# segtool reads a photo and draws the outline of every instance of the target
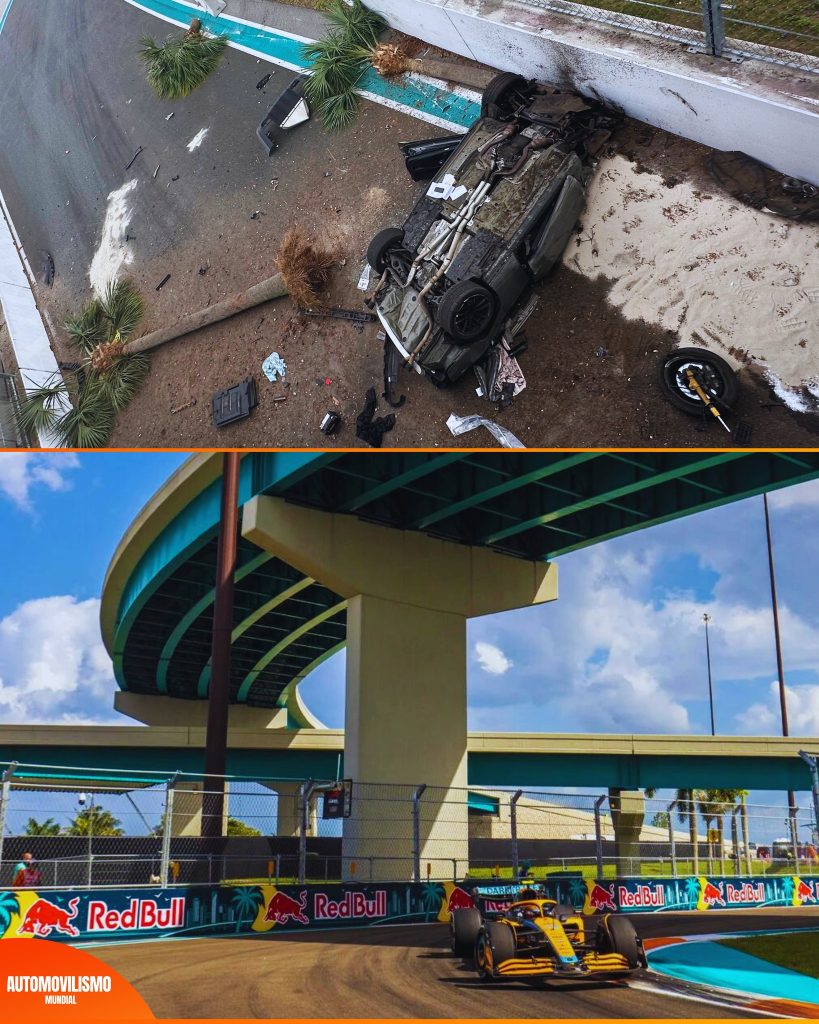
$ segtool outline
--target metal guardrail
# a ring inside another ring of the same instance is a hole
[[[2,366],[0,366],[0,448],[20,448],[29,446],[28,440],[20,430],[18,426],[18,418],[20,406],[16,382],[13,375],[2,371]]]
[[[786,12],[784,3],[772,5],[756,0],[734,0],[729,4],[716,0],[702,0],[698,8],[695,0],[682,0],[678,3],[662,3],[655,0],[520,0],[524,5],[550,11],[572,18],[605,24],[621,30],[652,36],[687,46],[690,51],[735,61],[754,60],[819,74],[819,26],[809,13]],[[772,19],[779,18],[779,25],[757,20],[759,10]]]

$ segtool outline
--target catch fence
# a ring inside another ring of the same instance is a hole
[[[779,0],[774,5],[765,0],[733,0],[732,4],[717,0],[671,0],[665,3],[654,0],[517,0],[524,6],[550,11],[578,20],[601,23],[623,31],[656,37],[686,46],[691,51],[734,61],[755,60],[819,74],[819,16],[814,0]],[[481,9],[490,7],[491,0],[482,0]]]
[[[797,814],[790,818],[783,798],[781,807],[707,798],[701,791],[664,799],[632,793],[587,793],[476,787],[460,789],[353,782],[348,788],[334,780],[224,778],[222,787],[197,776],[145,772],[136,777],[112,770],[63,769],[56,780],[51,769],[11,764],[5,768],[0,794],[0,886],[12,885],[27,852],[38,862],[28,884],[50,888],[99,888],[109,886],[166,886],[224,882],[445,881],[573,874],[589,878],[799,874],[819,870],[816,809],[819,805],[819,777],[814,795],[800,793]]]

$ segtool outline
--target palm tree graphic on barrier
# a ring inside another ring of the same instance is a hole
[[[12,916],[19,913],[19,903],[17,895],[12,892],[7,891],[0,893],[0,938],[4,935],[10,926]]]
[[[253,922],[263,898],[261,891],[258,887],[243,886],[236,889],[231,902],[237,913],[236,932],[240,932],[242,924]]]
[[[580,878],[572,878],[569,883],[569,898],[572,905],[576,907],[584,904],[587,892],[584,879]]]
[[[690,906],[695,906],[698,902],[700,894],[700,886],[699,879],[695,877],[689,877],[686,881],[685,886],[687,901]]]

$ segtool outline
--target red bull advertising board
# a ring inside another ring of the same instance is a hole
[[[454,882],[294,885],[258,884],[206,885],[93,890],[0,890],[0,938],[24,938],[76,942],[248,933],[315,928],[365,927],[382,924],[447,922],[453,910],[474,906],[477,898],[487,910],[504,910],[517,896],[521,885],[492,880]],[[769,907],[819,907],[819,876],[715,877],[585,879],[577,876],[538,879],[544,896],[572,906],[587,914],[620,912],[647,913]]]

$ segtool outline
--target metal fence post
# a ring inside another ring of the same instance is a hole
[[[607,798],[607,794],[603,794],[595,800],[594,807],[594,816],[596,847],[596,855],[597,877],[602,879],[603,875],[603,842],[602,825],[601,808],[602,804]]]
[[[519,789],[510,797],[510,823],[511,845],[511,857],[512,875],[513,879],[517,879],[519,874],[519,857],[518,844],[517,821],[517,803],[522,795],[523,791]]]
[[[313,780],[309,779],[301,785],[299,792],[299,843],[298,876],[299,884],[304,884],[306,877],[307,835],[309,828],[309,803],[313,788]]]
[[[164,889],[168,884],[168,878],[172,829],[175,786],[178,772],[166,782],[166,789],[163,819],[163,826],[160,871],[160,883]]]
[[[676,799],[669,804],[667,812],[668,818],[668,828],[672,873],[672,877],[676,878],[678,873],[676,849],[676,839],[673,824],[673,812],[678,804]]]
[[[797,809],[794,808],[789,814],[789,820],[790,834],[795,870],[798,875],[799,872],[799,853],[798,838]]]
[[[814,814],[814,821],[815,839],[819,842],[819,758],[804,751],[800,751],[799,756],[808,766],[810,770],[812,779],[812,791]],[[0,836],[0,843],[2,839]]]
[[[701,0],[705,38],[705,50],[707,54],[718,57],[722,55],[725,43],[725,35],[722,5],[721,0]]]
[[[737,819],[737,814],[741,809],[741,805],[736,805],[731,812],[731,824],[732,858],[734,862],[734,867],[737,874],[740,874],[740,863],[741,859],[739,849],[739,843]]]
[[[3,858],[3,849],[9,803],[10,799],[11,781],[15,770],[17,766],[17,762],[12,762],[3,773],[2,778],[2,785],[0,788],[0,871],[2,870]]]
[[[412,801],[413,846],[412,850],[413,860],[413,881],[417,882],[421,882],[421,869],[420,865],[421,853],[420,806],[420,801],[423,794],[427,787],[425,783],[417,786],[413,794]]]

